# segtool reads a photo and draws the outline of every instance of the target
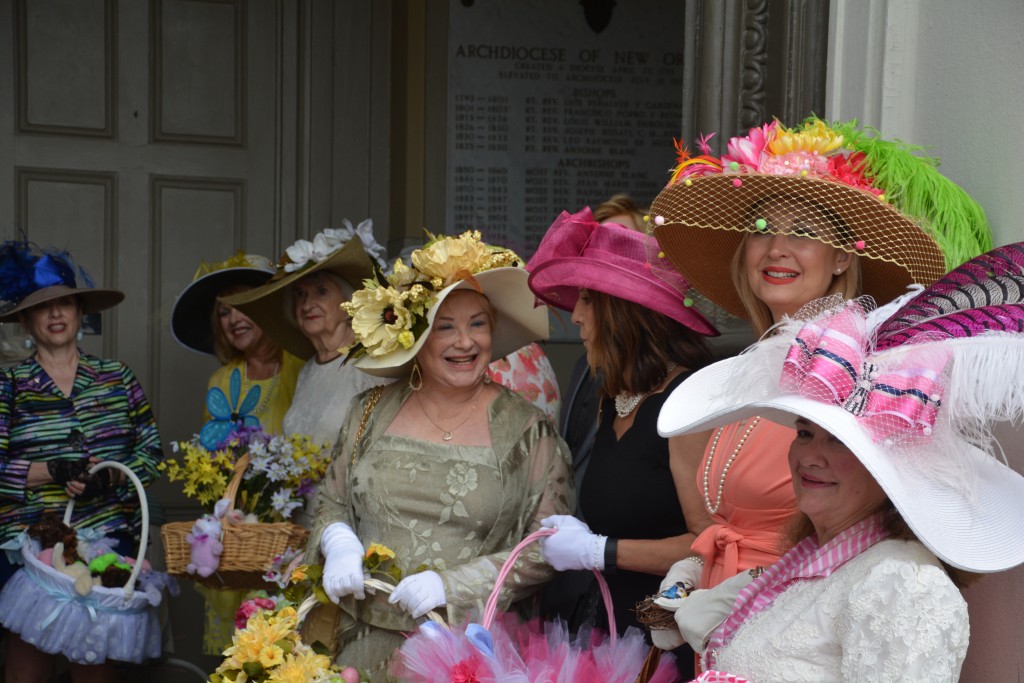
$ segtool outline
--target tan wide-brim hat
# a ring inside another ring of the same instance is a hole
[[[692,286],[727,311],[742,318],[749,318],[730,276],[731,262],[745,235],[758,232],[752,212],[758,204],[773,199],[797,198],[811,206],[822,207],[838,216],[853,233],[840,240],[828,235],[818,235],[819,239],[833,247],[860,256],[863,292],[884,303],[904,293],[909,284],[929,285],[946,273],[947,269],[944,255],[936,241],[917,224],[883,199],[870,192],[828,178],[758,174],[714,174],[692,178],[666,188],[656,197],[649,212],[655,235],[663,251]]]
[[[427,328],[409,349],[400,349],[379,357],[364,355],[355,362],[356,367],[372,375],[384,377],[402,377],[410,372],[414,358],[430,335],[435,316],[446,298],[453,292],[459,290],[478,291],[488,298],[496,313],[496,321],[492,334],[492,360],[501,358],[534,341],[547,339],[549,335],[548,310],[547,306],[534,307],[535,299],[528,285],[529,274],[523,268],[505,267],[482,272],[449,286],[438,293],[436,301],[427,311]]]
[[[252,319],[276,343],[294,356],[304,359],[310,358],[315,352],[314,344],[301,332],[292,310],[294,300],[290,287],[302,278],[320,272],[330,272],[342,278],[356,290],[362,288],[364,280],[373,277],[374,265],[358,238],[350,240],[326,259],[291,273],[280,270],[262,286],[220,299],[225,303],[236,308]]]
[[[87,288],[77,288],[64,285],[54,285],[39,289],[27,295],[14,307],[0,315],[0,322],[6,323],[18,321],[21,312],[38,305],[67,296],[77,297],[81,301],[83,314],[93,314],[110,308],[120,303],[125,297],[123,292],[113,289]]]

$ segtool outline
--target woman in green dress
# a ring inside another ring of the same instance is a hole
[[[468,233],[459,238],[442,237],[412,254],[412,269],[398,261],[388,283],[358,291],[347,305],[358,342],[350,352],[360,370],[407,380],[363,393],[353,406],[334,450],[333,463],[321,487],[315,521],[307,550],[307,561],[324,564],[324,588],[343,613],[334,633],[340,662],[370,671],[374,681],[385,680],[388,661],[423,614],[436,609],[451,623],[479,615],[510,550],[548,515],[568,513],[574,507],[569,451],[545,414],[520,397],[487,379],[487,363],[547,334],[547,309],[534,307],[525,272],[514,253],[482,244],[478,234]],[[374,542],[392,548],[404,577],[390,596],[364,590],[363,550]],[[502,590],[502,609],[534,592],[553,572],[535,549],[522,555]]]

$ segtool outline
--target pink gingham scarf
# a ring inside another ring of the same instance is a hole
[[[738,595],[731,614],[712,634],[705,652],[703,667],[708,670],[714,668],[713,660],[717,650],[729,642],[746,619],[769,606],[774,600],[794,583],[801,580],[827,577],[846,562],[863,552],[889,535],[882,526],[882,512],[863,520],[842,532],[823,546],[819,548],[816,536],[805,538],[743,589]]]

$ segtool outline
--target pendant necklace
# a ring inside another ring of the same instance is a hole
[[[442,434],[442,440],[447,442],[453,440],[453,432],[463,426],[473,414],[479,396],[483,389],[484,382],[479,387],[467,413],[466,417],[461,420],[458,424],[451,428],[447,429],[438,424],[429,414],[423,404],[419,392],[412,392],[422,412],[427,418]]]
[[[716,430],[703,470],[702,482],[703,496],[706,508],[710,514],[716,514],[720,506],[727,474],[734,461],[744,446],[748,438],[761,419],[760,416],[755,416],[742,435],[734,449],[722,467],[715,501],[713,505],[710,496],[710,471],[715,458],[716,449],[724,427]]]

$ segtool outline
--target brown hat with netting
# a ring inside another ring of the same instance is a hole
[[[918,149],[896,141],[883,140],[874,130],[858,130],[856,122],[831,125],[813,117],[792,131],[775,122],[751,130],[749,136],[732,138],[723,157],[712,156],[703,137],[704,155],[692,157],[683,149],[671,181],[653,202],[649,216],[657,239],[664,253],[699,292],[730,312],[744,318],[749,316],[729,276],[730,264],[745,235],[772,231],[769,211],[783,204],[793,226],[806,226],[802,235],[859,256],[864,293],[886,302],[903,293],[909,283],[931,284],[947,271],[991,247],[990,230],[982,208],[959,187],[936,171],[937,160],[913,153]]]

